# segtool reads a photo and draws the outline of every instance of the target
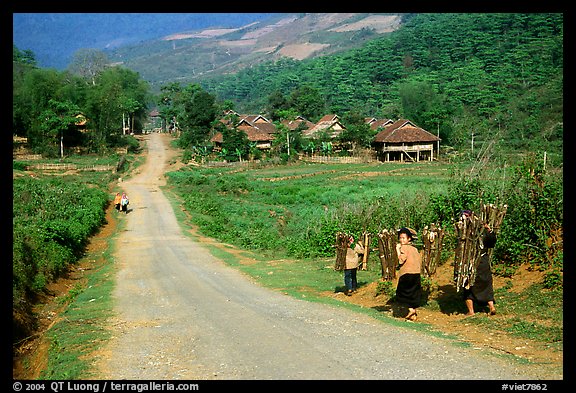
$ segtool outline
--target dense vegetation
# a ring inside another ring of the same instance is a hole
[[[106,186],[100,183],[90,184],[80,177],[59,178],[19,176],[13,179],[13,239],[12,246],[13,282],[12,280],[14,338],[18,339],[30,332],[35,322],[31,310],[35,295],[43,292],[48,284],[63,273],[83,255],[88,240],[104,222],[104,213],[108,200],[108,195],[104,190]]]
[[[169,174],[169,183],[175,185],[194,221],[207,235],[244,248],[301,258],[333,257],[336,232],[343,231],[359,236],[364,231],[376,233],[382,230],[410,226],[420,233],[427,224],[438,223],[449,233],[446,239],[447,255],[453,255],[455,243],[453,221],[461,210],[472,209],[479,212],[480,202],[508,204],[508,212],[500,232],[494,257],[501,263],[501,274],[511,274],[518,265],[525,262],[558,272],[562,269],[562,228],[563,222],[562,173],[556,170],[543,170],[541,162],[532,157],[517,166],[505,168],[489,166],[478,172],[466,164],[413,164],[359,165],[294,164],[283,168],[230,169],[222,168],[188,168]]]
[[[209,138],[217,131],[218,119],[223,109],[233,108],[242,113],[261,113],[276,121],[298,113],[313,121],[328,113],[334,113],[349,119],[370,116],[395,119],[406,118],[441,137],[443,149],[453,148],[462,151],[485,144],[498,144],[497,154],[506,155],[527,150],[546,150],[549,159],[558,164],[562,162],[563,114],[563,14],[481,14],[422,14],[408,15],[402,28],[383,38],[371,40],[361,48],[302,62],[288,59],[265,63],[232,75],[205,80],[183,87],[176,82],[166,84],[155,98],[150,94],[148,86],[137,73],[121,67],[107,65],[104,54],[93,51],[83,51],[77,54],[66,73],[35,68],[33,54],[14,48],[14,88],[13,133],[28,137],[31,145],[37,152],[54,152],[59,137],[64,139],[64,145],[83,145],[95,152],[116,142],[118,136],[127,125],[131,131],[142,129],[148,109],[158,105],[165,124],[177,126],[182,132],[180,146],[185,148],[210,147]],[[73,120],[79,112],[86,117],[93,132],[87,135],[76,133]],[[364,133],[363,144],[369,147],[371,133],[347,121],[346,126]],[[292,151],[304,151],[307,145],[293,145]],[[244,146],[244,156],[248,156],[249,147]]]
[[[121,146],[131,146],[126,134],[139,129],[147,114],[147,108],[151,99],[146,82],[140,79],[137,73],[121,67],[108,67],[98,52],[90,51],[82,52],[73,68],[76,72],[60,72],[53,69],[44,69],[37,67],[34,52],[20,50],[14,45],[13,50],[13,135],[27,137],[27,143],[32,152],[51,157],[68,155],[71,147],[79,147],[89,153],[107,154],[110,148]],[[85,128],[91,132],[82,132],[78,125],[82,119],[86,119]]]
[[[300,62],[288,59],[265,63],[232,75],[203,80],[200,84],[219,99],[233,101],[241,113],[270,113],[283,103],[278,97],[289,98],[293,92],[308,88],[308,105],[299,112],[314,122],[327,113],[344,114],[351,111],[381,118],[408,118],[431,132],[439,131],[444,146],[449,145],[459,149],[469,146],[472,132],[477,142],[493,140],[506,143],[505,150],[520,150],[545,147],[550,152],[561,154],[563,129],[562,122],[563,98],[563,14],[484,14],[480,13],[450,14],[413,14],[400,29],[383,38],[372,40],[361,48],[340,54]]]

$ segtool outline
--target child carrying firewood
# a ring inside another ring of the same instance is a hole
[[[357,270],[360,264],[361,260],[361,256],[365,251],[363,246],[360,241],[354,244],[354,237],[350,236],[348,240],[349,243],[346,252],[346,258],[344,272],[344,281],[346,288],[345,294],[349,296],[357,290]]]

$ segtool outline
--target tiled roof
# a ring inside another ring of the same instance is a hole
[[[332,129],[331,136],[333,138],[339,135],[346,127],[339,121],[339,117],[334,114],[324,115],[315,125],[302,132],[303,136],[308,137],[312,137],[318,133],[328,129]]]
[[[373,130],[375,130],[379,128],[382,128],[394,123],[392,119],[376,119],[370,123],[370,128]]]
[[[278,132],[277,128],[276,127],[273,123],[264,123],[256,122],[258,123],[254,124],[254,128],[258,129],[259,131],[264,132],[270,134],[274,134]]]
[[[296,120],[282,120],[281,123],[287,127],[289,128],[287,129],[293,130],[297,129],[303,122],[305,127],[304,129],[308,129],[314,126],[315,124],[305,119],[300,119],[300,118]]]
[[[271,134],[259,129],[259,128],[248,126],[239,126],[238,129],[244,131],[247,135],[248,139],[253,142],[262,141],[272,141],[274,138]]]
[[[273,135],[254,127],[247,125],[241,125],[236,128],[245,132],[249,141],[254,142],[272,141],[274,139]],[[211,139],[210,138],[211,142],[218,143],[223,143],[223,136],[221,132],[217,132]]]
[[[417,126],[409,120],[404,119],[400,119],[387,127],[376,135],[373,142],[388,143],[403,143],[426,142],[433,142],[441,140],[441,139],[427,131]]]

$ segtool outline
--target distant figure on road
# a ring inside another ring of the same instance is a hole
[[[467,289],[465,287],[463,294],[468,311],[466,316],[470,316],[474,315],[474,301],[480,305],[488,305],[490,315],[496,315],[493,285],[493,281],[489,257],[488,249],[494,248],[496,241],[496,235],[485,222],[484,227],[487,232],[483,236],[482,240],[483,250],[476,268],[476,277],[473,285]]]
[[[120,212],[121,206],[121,194],[118,192],[117,192],[113,202],[116,210],[119,212]]]
[[[403,227],[399,230],[398,234],[399,244],[397,244],[396,249],[400,266],[399,273],[399,277],[396,292],[396,301],[408,306],[408,314],[404,317],[408,321],[417,321],[417,313],[416,308],[420,306],[422,289],[421,284],[421,257],[417,248],[411,244],[415,233],[408,228]]]
[[[124,213],[127,214],[127,210],[129,202],[129,200],[126,194],[127,193],[122,193],[121,202],[121,208]]]
[[[354,237],[350,235],[349,240],[349,246],[346,251],[346,262],[344,272],[344,281],[346,288],[345,294],[349,296],[357,290],[357,270],[360,263],[360,254],[364,254],[364,249],[363,245],[359,242],[354,245]]]

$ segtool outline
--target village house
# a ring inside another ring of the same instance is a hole
[[[148,114],[148,121],[144,128],[145,128],[146,131],[154,131],[159,132],[163,131],[163,123],[164,123],[157,108],[153,108]]]
[[[371,129],[378,132],[373,141],[373,147],[379,160],[384,161],[403,161],[408,160],[414,162],[425,160],[433,161],[438,154],[438,145],[440,138],[419,127],[410,120],[402,119],[395,121],[391,119],[379,119],[373,117],[364,119]],[[250,142],[255,143],[257,148],[264,151],[271,149],[272,143],[278,131],[276,125],[261,115],[240,115],[234,112],[233,115],[237,117],[236,129],[244,131]],[[312,123],[300,115],[293,120],[284,120],[280,122],[290,130],[301,129],[303,138],[319,138],[324,132],[331,139],[337,138],[346,128],[341,122],[339,117],[335,114],[329,114],[322,117],[317,123]],[[218,132],[209,140],[213,143],[215,151],[221,151],[223,140],[222,133]],[[220,121],[232,128],[230,115]]]
[[[375,137],[373,143],[379,159],[386,162],[398,160],[403,161],[407,159],[414,162],[418,162],[422,159],[432,161],[434,158],[435,145],[442,139],[419,127],[409,120],[401,119],[389,125],[378,133]],[[438,153],[438,149],[436,146],[436,157]]]
[[[273,135],[263,131],[256,127],[248,125],[241,125],[237,126],[237,130],[245,132],[249,141],[255,143],[257,148],[261,150],[268,150],[271,148],[271,144],[274,139]],[[221,151],[223,142],[223,135],[221,132],[217,132],[209,141],[213,143],[215,151]]]
[[[329,114],[324,116],[312,127],[307,129],[302,132],[302,136],[306,138],[318,138],[322,132],[326,132],[328,136],[332,139],[337,137],[347,128],[340,122],[340,118],[335,114]]]
[[[261,150],[269,150],[277,130],[275,125],[263,116],[259,115],[240,115],[233,111],[229,111],[225,114],[238,116],[239,120],[236,124],[236,129],[245,132],[249,141],[255,143],[257,148]],[[219,151],[221,150],[223,141],[223,136],[221,132],[217,132],[210,140],[214,146],[214,150]],[[220,121],[228,127],[232,127],[229,117],[222,119]]]
[[[290,120],[286,119],[282,120],[281,123],[282,124],[287,127],[290,131],[293,131],[299,128],[303,130],[306,130],[311,128],[315,126],[315,124],[302,116],[297,116],[294,120]]]
[[[395,122],[391,119],[379,119],[372,117],[374,118],[366,118],[365,121],[370,127],[371,130],[377,130],[386,128],[386,127]]]

